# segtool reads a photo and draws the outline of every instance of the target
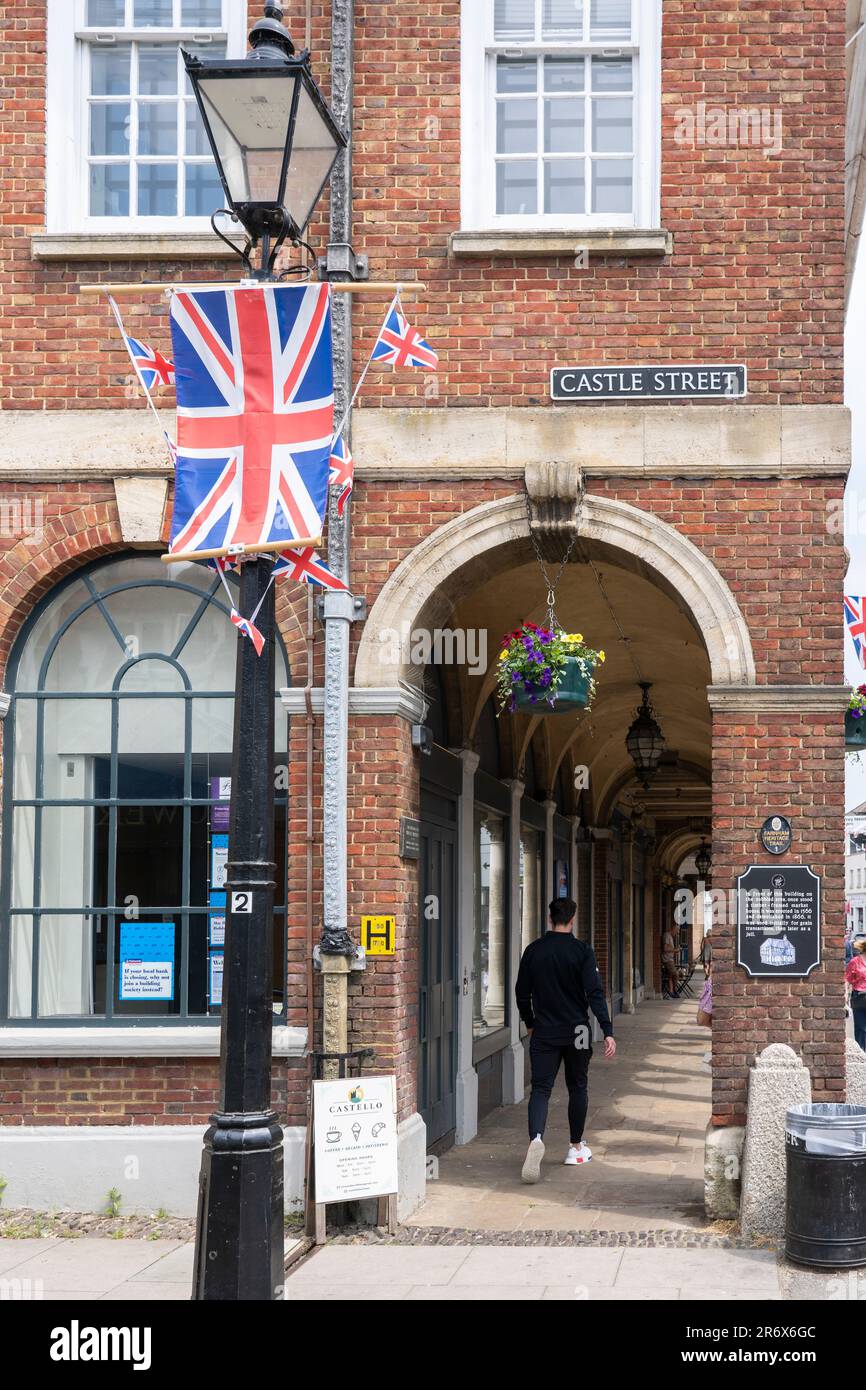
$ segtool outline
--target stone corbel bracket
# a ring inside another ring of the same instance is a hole
[[[544,558],[556,562],[563,560],[579,532],[580,515],[584,490],[583,471],[572,463],[554,461],[527,463],[525,475],[531,533],[537,542]]]

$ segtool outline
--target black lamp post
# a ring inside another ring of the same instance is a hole
[[[657,768],[665,746],[665,741],[648,697],[651,686],[649,682],[639,682],[644,697],[626,736],[626,748],[634,764],[638,778],[645,789],[649,787],[650,781]]]
[[[240,608],[244,614],[259,610],[257,625],[266,642],[260,658],[250,640],[239,640],[237,651],[220,1061],[220,1105],[205,1135],[200,1178],[193,1297],[198,1300],[272,1300],[281,1298],[284,1275],[283,1133],[271,1104],[273,989],[275,632],[272,559],[260,556],[241,563]],[[282,23],[282,5],[270,3],[250,36],[251,52],[243,61],[203,60],[183,54],[221,179],[233,212],[247,230],[250,243],[243,257],[249,269],[249,251],[261,242],[260,281],[272,280],[276,253],[285,239],[299,240],[344,143],[311,76],[307,52],[296,57],[293,43]]]

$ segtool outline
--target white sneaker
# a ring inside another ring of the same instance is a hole
[[[538,1182],[540,1175],[540,1170],[545,1151],[545,1147],[539,1135],[530,1142],[521,1175],[523,1182],[531,1184]]]
[[[571,1166],[589,1162],[592,1158],[592,1152],[587,1144],[582,1141],[578,1146],[570,1145],[563,1164]]]

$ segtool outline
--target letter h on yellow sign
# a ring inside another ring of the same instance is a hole
[[[367,955],[395,955],[395,916],[361,916],[361,945]]]

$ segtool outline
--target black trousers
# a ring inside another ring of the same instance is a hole
[[[588,1071],[593,1048],[576,1048],[573,1041],[567,1044],[554,1043],[539,1039],[534,1034],[530,1040],[531,1090],[528,1112],[529,1140],[544,1134],[548,1113],[549,1101],[561,1062],[565,1064],[565,1077],[569,1095],[568,1112],[571,1142],[577,1144],[582,1140],[588,1105]]]

